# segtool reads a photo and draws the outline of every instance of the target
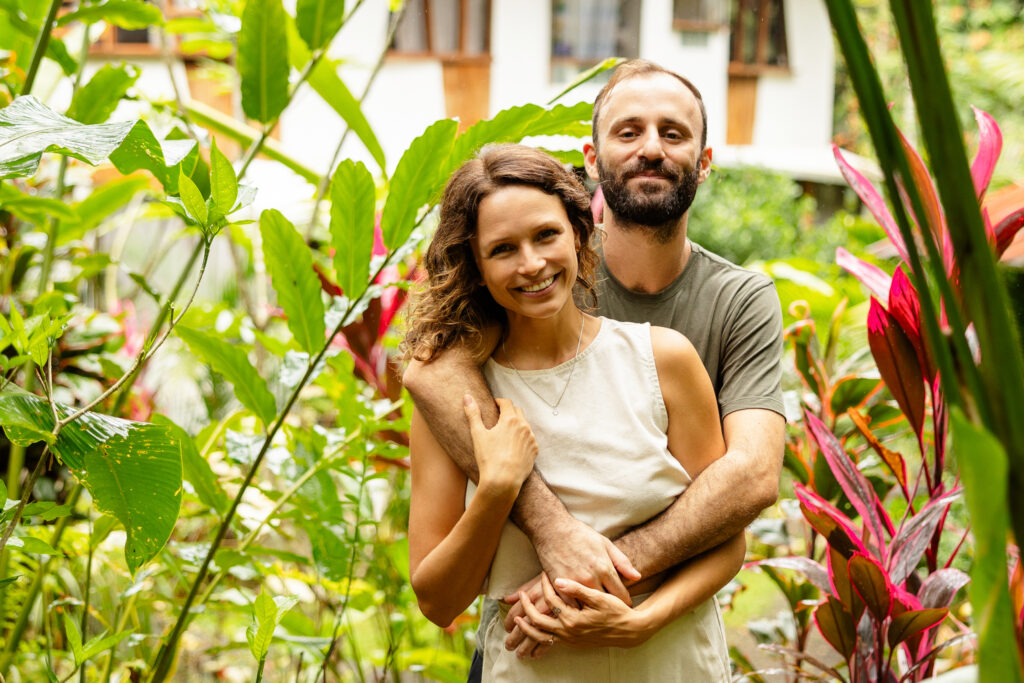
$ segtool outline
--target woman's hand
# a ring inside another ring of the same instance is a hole
[[[655,631],[646,621],[643,612],[631,608],[615,596],[589,588],[575,581],[560,578],[556,580],[558,594],[545,574],[542,578],[543,596],[552,613],[544,615],[533,603],[525,592],[520,594],[520,600],[528,618],[516,617],[515,621],[520,630],[536,642],[542,644],[557,643],[579,648],[600,647],[633,647],[641,644],[651,637]],[[565,602],[559,594],[576,601],[580,604],[579,609]]]
[[[497,491],[511,490],[517,492],[533,468],[534,461],[538,453],[538,445],[521,409],[507,399],[501,398],[496,399],[499,412],[498,422],[489,430],[482,423],[479,407],[468,392],[464,397],[465,412],[470,425],[471,435],[479,473],[479,489],[490,487]]]

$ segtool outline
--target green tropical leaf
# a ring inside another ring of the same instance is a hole
[[[310,49],[314,50],[327,46],[340,28],[344,17],[345,4],[343,0],[297,0],[296,11],[296,22],[299,33]]]
[[[125,65],[115,66],[107,63],[97,71],[83,87],[76,92],[66,113],[68,117],[84,124],[97,124],[105,122],[115,110],[118,104],[142,73],[135,65]]]
[[[11,184],[4,184],[0,189],[0,205],[7,211],[24,221],[38,225],[42,225],[51,217],[65,221],[78,222],[78,216],[76,212],[62,201],[48,197],[41,197],[27,194]]]
[[[972,607],[973,629],[978,636],[980,672],[978,680],[984,683],[993,682],[1020,683],[1021,674],[1014,634],[1013,602],[1009,593],[1006,558],[1006,543],[1008,527],[1007,500],[1009,490],[1007,457],[1002,445],[990,432],[970,422],[959,407],[953,406],[950,412],[953,453],[959,466],[975,542],[974,563],[970,571],[971,579],[968,590]]]
[[[11,536],[8,541],[8,545],[19,549],[26,553],[44,555],[60,555],[60,551],[54,548],[41,539],[29,536]]]
[[[234,45],[231,41],[211,38],[198,38],[194,39],[184,40],[179,43],[178,48],[183,55],[196,55],[216,60],[223,60],[228,58],[235,50]]]
[[[287,15],[280,0],[248,0],[242,16],[242,24],[238,39],[237,66],[241,79],[242,107],[248,117],[265,124],[275,120],[286,106],[288,99],[288,80],[289,66],[286,54],[283,49],[287,44]]]
[[[181,201],[191,217],[204,227],[207,225],[208,213],[208,208],[202,194],[194,182],[181,170],[179,177],[178,188]]]
[[[75,621],[66,611],[63,615],[63,622],[68,643],[71,647],[75,663],[79,665],[82,663],[82,646],[81,633],[78,626]]]
[[[263,241],[264,258],[274,286],[279,304],[285,312],[289,329],[302,349],[311,354],[318,352],[325,340],[324,308],[319,280],[313,268],[312,257],[309,247],[295,228],[280,212],[271,209],[263,212],[260,218],[260,231]]]
[[[231,164],[224,154],[220,152],[214,139],[211,146],[210,157],[210,175],[211,197],[214,207],[224,216],[228,215],[234,207],[238,194],[238,188],[237,177]]]
[[[221,31],[216,24],[208,18],[201,16],[184,16],[180,17],[175,17],[167,20],[164,26],[164,32],[174,34],[203,33],[217,33]]]
[[[95,413],[87,413],[65,426],[50,449],[90,493],[98,511],[117,518],[126,529],[127,539],[124,551],[128,567],[132,573],[158,553],[168,539],[176,521],[180,506],[182,473],[182,442],[165,426],[134,422]],[[44,439],[39,434],[52,432],[54,425],[50,406],[45,400],[15,388],[9,387],[0,393],[0,422],[13,442],[23,445]],[[58,416],[64,419],[74,411],[69,407],[57,403]]]
[[[107,636],[105,631],[99,635],[91,639],[82,646],[81,656],[83,661],[87,661],[99,654],[114,647],[134,632],[131,630],[128,630]]]
[[[402,245],[408,238],[415,226],[420,208],[437,195],[448,175],[440,169],[446,169],[445,161],[451,151],[457,130],[457,123],[451,119],[442,119],[429,126],[424,133],[412,141],[400,160],[391,180],[387,202],[383,210],[381,225],[384,245],[392,249]]]
[[[378,166],[382,174],[386,174],[386,165],[384,152],[372,128],[363,114],[360,104],[337,73],[339,64],[324,56],[308,76],[307,83],[340,116],[361,141]],[[292,68],[303,69],[313,56],[292,24],[289,31],[289,58]]]
[[[88,197],[73,206],[74,210],[78,217],[78,221],[72,223],[62,222],[57,242],[58,246],[81,238],[90,231],[99,226],[101,222],[128,203],[136,194],[149,186],[148,179],[137,175],[114,179],[105,183],[91,192]]]
[[[188,346],[193,353],[232,384],[236,396],[241,403],[268,426],[273,422],[277,411],[275,401],[266,384],[249,361],[246,352],[239,347],[228,343],[206,333],[179,325],[175,328],[176,333]]]
[[[207,461],[200,455],[193,439],[182,429],[169,419],[156,413],[152,418],[154,424],[167,426],[182,444],[182,456],[183,478],[190,483],[196,495],[201,502],[220,513],[226,512],[230,504],[227,495],[221,487],[217,477]],[[180,325],[176,330],[181,331]]]
[[[369,281],[369,267],[373,245],[374,229],[375,185],[369,172],[362,163],[345,160],[338,167],[332,180],[331,191],[330,231],[334,250],[334,262],[338,284],[349,299],[356,300],[365,290]]]
[[[209,128],[215,133],[226,137],[248,147],[260,136],[260,132],[254,128],[224,114],[209,106],[196,101],[186,102],[185,108],[190,117],[196,124]],[[321,182],[320,175],[283,151],[273,138],[267,138],[261,149],[261,154],[282,164],[315,186]]]
[[[74,157],[94,166],[109,159],[121,173],[126,174],[139,169],[149,170],[170,193],[176,191],[178,168],[190,173],[199,154],[193,140],[166,140],[160,143],[144,121],[117,122],[89,125],[80,123],[57,113],[30,95],[16,98],[10,105],[0,110],[0,178],[22,177],[36,173],[42,152],[52,152]]]
[[[77,10],[64,15],[58,19],[57,26],[64,26],[75,21],[87,24],[91,24],[102,21],[130,30],[144,29],[154,25],[162,25],[164,21],[163,16],[156,6],[140,0],[108,0],[101,4],[84,6]]]
[[[621,57],[610,57],[579,74],[571,83],[548,102],[548,104],[552,104],[569,92],[603,72],[616,67],[625,60]]]
[[[263,588],[253,604],[254,622],[247,628],[247,638],[251,652],[258,661],[262,661],[266,658],[273,636],[274,631],[284,613],[297,602],[296,598],[289,596],[270,597],[272,596]]]
[[[6,39],[3,44],[5,49],[10,50],[15,57],[17,65],[23,70],[27,68],[32,55],[34,44],[40,33],[42,20],[46,10],[30,19],[22,12],[32,6],[21,5],[15,0],[4,0],[0,5],[4,12],[0,14],[0,33]],[[64,74],[70,76],[77,71],[77,61],[71,57],[63,41],[51,35],[47,45],[46,56],[59,64]],[[43,3],[38,3],[41,10]]]

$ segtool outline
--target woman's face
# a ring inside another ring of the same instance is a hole
[[[472,241],[473,253],[484,284],[496,302],[511,313],[533,318],[546,318],[556,315],[571,298],[577,274],[579,241],[559,198],[530,186],[506,186],[483,198],[478,209],[477,234]]]

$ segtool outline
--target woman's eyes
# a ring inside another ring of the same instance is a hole
[[[560,235],[561,231],[554,228],[546,228],[537,232],[534,238],[535,241],[542,242],[550,241]],[[495,245],[489,252],[489,256],[493,257],[512,252],[517,248],[513,244],[507,243]]]
[[[512,247],[508,244],[501,244],[496,246],[491,250],[490,255],[494,256],[510,251]]]

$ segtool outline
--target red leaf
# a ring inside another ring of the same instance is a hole
[[[1008,248],[1021,228],[1024,227],[1024,207],[1021,207],[1003,218],[998,225],[994,227],[993,231],[995,236],[995,248],[997,256],[1001,256]]]
[[[917,356],[919,365],[929,382],[933,381],[936,370],[932,367],[924,342],[921,331],[920,303],[917,292],[909,278],[905,273],[902,267],[897,267],[893,277],[889,292],[887,309],[910,341],[913,346]]]
[[[817,607],[814,613],[814,619],[823,637],[847,660],[852,656],[856,642],[856,634],[853,618],[834,597],[830,596]]]
[[[881,521],[877,513],[877,497],[871,485],[855,466],[837,439],[821,421],[807,410],[804,416],[812,434],[838,483],[873,535],[884,561],[885,553],[886,539]]]
[[[836,548],[829,547],[827,554],[827,560],[829,575],[834,595],[853,617],[854,623],[858,622],[866,607],[863,601],[854,589],[849,574],[848,557],[843,556]]]
[[[948,607],[952,604],[953,599],[958,591],[971,580],[964,571],[953,568],[943,568],[929,575],[923,582],[919,591],[920,606],[929,608]]]
[[[867,554],[867,549],[859,538],[859,532],[849,520],[837,508],[802,484],[796,483],[794,487],[795,493],[801,504],[802,511],[809,524],[826,540],[830,547],[835,549],[847,559],[857,552]]]
[[[953,501],[960,495],[960,488],[930,501],[902,526],[893,539],[891,545],[893,552],[889,560],[889,571],[893,581],[901,584],[916,567],[922,555],[929,544],[944,514]]]
[[[987,112],[972,106],[979,131],[979,146],[978,151],[971,165],[971,173],[978,200],[980,201],[986,192],[999,156],[1001,151],[1003,141],[1001,132],[996,122]]]
[[[892,606],[893,585],[889,577],[879,563],[869,556],[858,554],[849,559],[848,569],[851,581],[855,589],[877,622],[881,622],[888,617]]]
[[[868,317],[868,338],[871,351],[883,380],[921,441],[925,415],[924,376],[917,361],[917,355],[912,344],[895,320],[876,299],[872,297]]]
[[[837,145],[832,144],[833,153],[842,174],[851,187],[861,199],[886,233],[904,262],[909,262],[909,256],[901,234],[891,214],[882,197],[870,181],[855,169],[846,161]]]
[[[949,611],[947,608],[930,608],[905,612],[894,618],[888,629],[888,643],[891,648],[937,625],[945,618]]]
[[[836,247],[836,263],[855,277],[878,299],[887,305],[888,298],[891,287],[891,277],[881,269],[856,257],[842,247]]]
[[[918,193],[925,212],[926,226],[921,223],[921,217],[914,216],[922,233],[927,228],[935,240],[936,244],[943,250],[949,242],[944,218],[934,184],[924,163],[917,151],[900,131],[900,139],[910,168],[911,178]],[[908,210],[913,216],[913,211],[908,201],[904,201]]]
[[[343,292],[341,288],[331,280],[324,270],[324,269],[314,262],[313,267],[321,283],[321,286],[324,292],[331,296],[342,296]]]

